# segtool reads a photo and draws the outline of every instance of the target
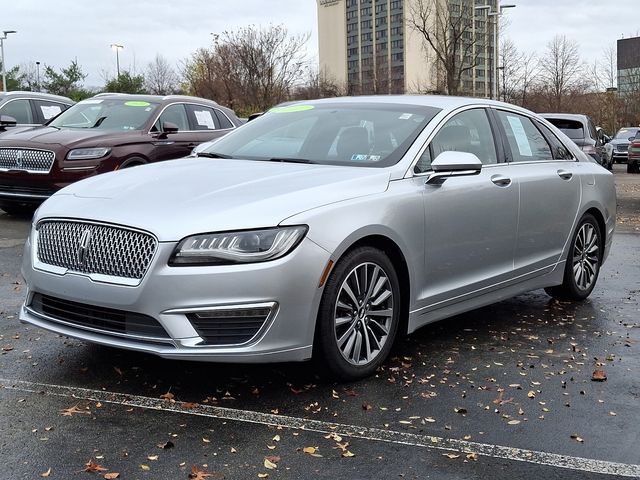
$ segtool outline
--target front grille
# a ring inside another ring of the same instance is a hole
[[[141,314],[79,303],[34,293],[30,306],[35,312],[80,327],[88,327],[108,333],[116,333],[155,338],[170,338],[166,331],[154,318]]]
[[[13,148],[0,148],[0,171],[18,170],[36,173],[47,173],[51,170],[55,157],[55,152],[44,150]]]
[[[617,144],[616,150],[619,152],[627,152],[629,147],[629,145],[627,144],[619,144],[618,146]]]
[[[252,308],[221,310],[216,310],[188,314],[187,317],[206,345],[229,345],[242,344],[250,341],[263,327],[271,312],[271,307]]]
[[[95,274],[139,280],[145,275],[157,247],[157,240],[149,234],[119,227],[97,224],[67,221],[46,221],[38,224],[37,256],[39,261],[45,264],[66,268],[72,271],[87,274]]]

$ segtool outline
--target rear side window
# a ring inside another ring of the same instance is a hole
[[[52,118],[56,116],[68,108],[68,106],[57,102],[53,102],[42,100],[33,100],[36,107],[36,110],[41,117],[44,122],[46,122]]]
[[[0,108],[0,114],[11,116],[16,120],[18,124],[34,124],[30,101],[26,99],[18,99],[10,101]]]
[[[552,151],[554,159],[565,160],[574,160],[573,156],[570,152],[555,135],[549,128],[542,124],[537,123],[537,127],[542,130],[545,135],[551,146]]]
[[[543,161],[553,159],[551,148],[542,134],[529,118],[518,114],[502,111],[497,111],[497,115],[501,122],[504,129],[511,152],[511,161],[516,162]]]
[[[219,129],[219,122],[213,109],[205,106],[197,105],[186,105],[192,128],[192,130],[214,130]]]

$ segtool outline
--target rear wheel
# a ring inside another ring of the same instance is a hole
[[[400,317],[400,296],[399,281],[393,265],[384,252],[372,247],[359,247],[346,254],[336,265],[327,282],[320,305],[316,335],[316,359],[336,377],[343,380],[355,380],[371,375],[382,363],[388,355],[396,335]]]
[[[595,286],[598,277],[603,248],[602,236],[599,225],[593,215],[585,214],[579,223],[573,236],[565,267],[563,281],[561,285],[544,289],[551,296],[560,300],[584,300],[589,296]]]

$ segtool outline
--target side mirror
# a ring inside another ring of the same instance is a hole
[[[179,131],[179,127],[175,124],[171,122],[165,122],[167,121],[163,122],[161,126],[162,128],[162,132],[166,134],[171,134],[176,133]]]
[[[17,123],[17,120],[13,117],[6,115],[0,115],[0,131],[3,131],[7,129],[5,128],[11,127],[15,127]]]
[[[631,142],[635,140],[635,136],[632,136],[627,139]]]
[[[441,153],[435,158],[431,164],[433,172],[429,177],[426,183],[429,184],[434,183],[438,180],[449,177],[474,175],[479,174],[482,168],[482,163],[476,155],[468,152],[446,151]]]

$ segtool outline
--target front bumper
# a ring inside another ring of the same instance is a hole
[[[29,290],[20,312],[21,321],[64,335],[109,346],[155,354],[165,358],[239,363],[303,361],[311,357],[316,315],[322,291],[317,285],[329,258],[330,254],[307,238],[289,255],[274,261],[254,264],[201,267],[169,267],[167,263],[177,243],[160,243],[155,256],[144,278],[138,286],[130,286],[114,283],[96,282],[84,275],[73,273],[61,275],[34,268],[31,238],[26,244],[22,270]],[[81,326],[60,320],[34,308],[32,301],[36,294],[108,309],[116,309],[148,316],[156,320],[166,332],[166,338],[157,338],[123,332],[116,333],[92,326]],[[211,345],[204,341],[189,318],[190,312],[243,307],[256,304],[268,304],[273,306],[268,319],[255,336],[245,343],[233,345]]]

